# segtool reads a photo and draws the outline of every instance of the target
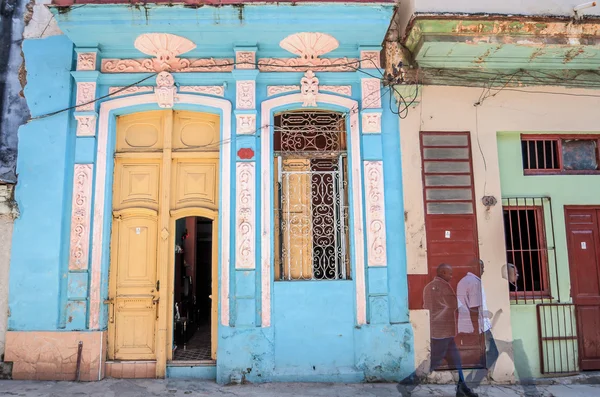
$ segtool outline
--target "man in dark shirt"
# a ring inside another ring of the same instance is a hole
[[[457,333],[456,313],[459,303],[456,295],[452,287],[449,283],[452,277],[452,267],[447,264],[440,264],[437,269],[437,276],[428,284],[424,288],[423,293],[424,309],[428,309],[430,314],[431,362],[431,371],[437,369],[445,357],[449,364],[453,365],[458,371],[459,375],[456,397],[477,397],[478,395],[468,388],[465,382],[462,368],[460,355],[455,342],[455,337]]]

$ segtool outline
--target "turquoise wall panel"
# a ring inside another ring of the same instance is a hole
[[[19,181],[16,187],[16,198],[21,214],[15,221],[11,257],[9,296],[10,315],[9,320],[9,330],[53,330],[60,323],[59,312],[65,311],[59,307],[66,302],[67,258],[64,251],[68,249],[69,240],[65,233],[70,219],[70,197],[72,168],[71,161],[73,141],[69,134],[71,115],[68,111],[53,116],[31,121],[19,129],[19,155],[17,165]],[[71,106],[72,82],[70,72],[72,63],[73,45],[64,35],[40,40],[26,40],[23,45],[28,82],[25,93],[32,116],[39,116]]]
[[[353,333],[355,313],[353,282],[348,281],[300,281],[296,282],[275,282],[274,287],[272,323],[276,325],[275,340],[275,366],[279,368],[296,367],[300,372],[326,368],[330,369],[354,365]]]

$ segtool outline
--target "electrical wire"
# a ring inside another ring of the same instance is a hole
[[[113,92],[90,101],[72,106],[31,118],[29,121],[39,120],[81,107],[97,102],[115,95],[125,90],[135,86],[157,75],[159,72],[155,72],[150,75],[142,79],[121,88]],[[347,66],[351,69],[364,73],[372,77],[382,80],[382,78],[373,75],[359,68],[353,68],[351,65],[359,64],[364,61],[370,61],[375,64],[371,58],[354,60],[344,63],[334,63],[327,65],[321,65],[317,68],[334,68]],[[288,67],[275,64],[246,62],[248,61],[238,62],[226,62],[218,66],[222,67],[240,65],[267,66]],[[295,69],[313,68],[316,66],[307,64],[305,65],[300,65],[288,66]],[[195,66],[195,68],[214,68],[214,65],[201,65],[199,66]],[[165,70],[166,72],[170,72],[170,70]]]

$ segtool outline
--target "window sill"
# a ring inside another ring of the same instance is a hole
[[[524,170],[524,176],[549,176],[570,175],[600,175],[600,170],[558,170]]]

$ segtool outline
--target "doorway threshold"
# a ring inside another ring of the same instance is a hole
[[[191,379],[212,380],[216,380],[216,376],[217,372],[216,367],[216,361],[212,360],[178,360],[176,361],[171,361],[167,362],[166,375],[167,378]]]
[[[172,360],[167,362],[167,366],[179,367],[200,366],[216,366],[216,360]]]

